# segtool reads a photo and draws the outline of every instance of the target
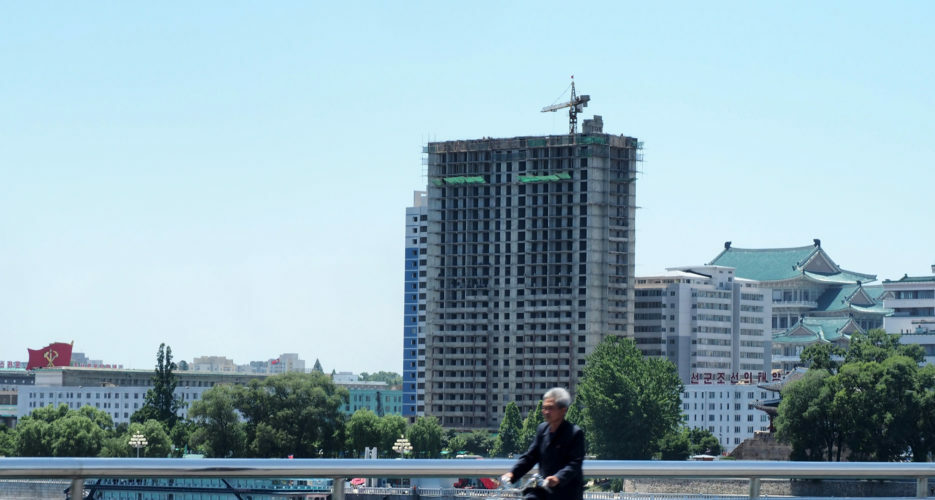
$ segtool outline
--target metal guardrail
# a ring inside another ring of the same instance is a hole
[[[84,480],[91,478],[182,478],[187,477],[246,478],[333,478],[333,500],[344,500],[344,480],[355,477],[497,477],[511,468],[515,461],[504,459],[467,460],[384,459],[380,460],[345,459],[220,459],[0,458],[0,479],[37,479],[62,478],[71,480],[72,498],[80,499]],[[586,477],[618,477],[622,478],[651,477],[711,479],[746,479],[750,481],[749,498],[758,499],[761,479],[911,479],[916,481],[916,497],[922,498],[928,495],[928,478],[935,476],[935,463],[739,461],[616,461],[586,460],[582,468]]]

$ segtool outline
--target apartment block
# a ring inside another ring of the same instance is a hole
[[[415,191],[413,198],[413,206],[406,208],[405,234],[404,283],[403,381],[402,392],[402,415],[412,420],[425,414],[425,330],[427,286],[427,268],[428,214],[425,191]]]
[[[575,390],[587,356],[606,334],[633,336],[633,290],[635,183],[641,145],[634,137],[604,134],[600,116],[585,121],[582,134],[430,142],[426,148],[428,172],[425,343],[425,414],[437,416],[446,428],[492,428],[498,425],[506,405],[514,400],[524,414],[533,409],[545,390],[556,385]]]

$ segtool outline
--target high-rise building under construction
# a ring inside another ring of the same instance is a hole
[[[605,335],[633,336],[635,182],[641,146],[636,138],[603,133],[601,116],[583,122],[583,133],[543,136],[430,142],[425,149],[428,164],[425,347],[425,414],[437,417],[446,428],[492,428],[498,426],[507,403],[515,401],[524,415],[535,407],[545,389],[561,385],[574,391],[584,368],[585,358]]]

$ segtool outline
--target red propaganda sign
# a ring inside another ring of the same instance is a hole
[[[58,342],[59,343],[53,343],[39,350],[27,349],[29,354],[29,360],[26,369],[31,370],[39,368],[66,367],[70,365],[72,352],[73,342],[71,344]]]

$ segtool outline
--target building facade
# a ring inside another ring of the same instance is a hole
[[[735,278],[733,268],[718,266],[689,266],[672,268],[665,275],[640,277],[636,279],[635,322],[634,340],[644,355],[666,358],[676,365],[681,379],[686,384],[700,380],[726,382],[743,380],[756,381],[771,370],[771,290],[762,288],[756,282]]]
[[[758,402],[766,400],[771,395],[754,380],[752,383],[743,382],[735,383],[699,382],[687,384],[682,394],[682,407],[686,425],[691,428],[701,428],[709,430],[719,441],[724,451],[728,453],[746,439],[753,437],[756,432],[769,429],[769,416],[763,411],[755,407]]]
[[[396,387],[390,387],[384,382],[372,382],[356,381],[354,382],[336,382],[337,385],[348,390],[349,396],[348,402],[342,406],[342,410],[345,415],[350,416],[360,409],[367,409],[381,417],[387,415],[401,415],[403,411],[403,391]]]
[[[402,393],[403,403],[402,414],[411,421],[425,413],[425,332],[427,285],[428,208],[425,191],[415,191],[413,198],[413,206],[406,208],[405,240],[404,283],[403,382]]]
[[[73,410],[88,405],[101,410],[111,415],[115,424],[129,423],[131,415],[143,405],[147,391],[152,388],[153,370],[107,369],[65,367],[38,370],[34,371],[34,384],[17,386],[17,418],[26,416],[36,409],[49,405],[57,406],[64,404]],[[264,377],[263,375],[182,371],[175,371],[179,383],[174,394],[186,403],[180,411],[180,416],[185,416],[192,401],[200,399],[205,391],[219,384],[246,385],[251,379]]]
[[[443,426],[455,428],[497,428],[506,405],[514,400],[524,414],[533,409],[547,388],[558,385],[575,389],[587,356],[606,334],[633,336],[633,291],[635,184],[640,145],[636,138],[604,134],[598,117],[584,122],[585,134],[435,142],[428,143],[426,346],[425,414],[438,417]]]
[[[926,362],[931,363],[935,362],[935,264],[932,268],[933,275],[912,277],[905,275],[897,280],[884,280],[883,285],[884,290],[883,301],[886,308],[892,310],[892,314],[884,318],[884,329],[889,333],[900,334],[900,342],[908,344],[920,344],[924,350]]]
[[[733,267],[737,277],[758,282],[761,287],[771,290],[772,298],[773,368],[784,371],[791,369],[787,348],[800,350],[809,344],[803,340],[808,336],[815,342],[829,342],[828,336],[805,334],[809,327],[802,328],[802,322],[811,319],[850,319],[860,332],[883,327],[884,318],[890,311],[883,305],[881,288],[866,285],[876,280],[876,276],[847,270],[836,264],[821,246],[820,240],[814,239],[813,245],[787,248],[745,249],[732,247],[731,242],[726,242],[724,249],[710,264]],[[843,333],[841,337],[835,337],[835,342],[845,346],[849,341],[850,333]],[[829,337],[835,335],[827,331]]]

